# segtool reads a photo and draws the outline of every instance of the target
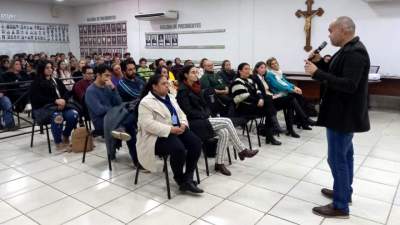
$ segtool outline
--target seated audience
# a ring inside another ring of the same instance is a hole
[[[229,143],[232,143],[234,148],[238,151],[239,158],[243,160],[247,157],[251,158],[258,153],[258,150],[249,150],[240,140],[233,124],[229,118],[219,117],[211,118],[211,114],[203,95],[197,74],[198,70],[195,66],[191,65],[184,67],[180,76],[180,87],[176,98],[181,108],[187,116],[192,131],[205,142],[214,137],[214,131],[218,137],[218,141],[216,155],[215,170],[225,175],[230,176],[231,172],[225,167],[224,162],[226,152]]]
[[[156,69],[155,74],[159,74],[166,77],[168,79],[169,87],[169,93],[174,96],[176,96],[178,87],[178,82],[173,76],[171,77],[169,73],[168,68],[165,66],[160,66]]]
[[[87,66],[88,64],[86,60],[85,59],[81,59],[80,61],[79,59],[79,62],[77,70],[74,73],[73,71],[72,77],[75,79],[73,79],[75,83],[81,80],[82,78],[83,80],[84,73],[82,71],[83,67]]]
[[[59,60],[57,69],[54,73],[54,76],[58,78],[59,79],[61,79],[68,90],[72,90],[72,85],[73,87],[74,82],[71,78],[71,73],[69,70],[67,63],[64,61],[60,61]]]
[[[271,105],[271,107],[275,107],[276,110],[283,110],[286,124],[287,131],[287,135],[296,138],[301,137],[295,132],[293,128],[294,118],[294,110],[301,110],[301,109],[296,100],[296,99],[291,96],[285,96],[281,94],[273,94],[270,90],[268,85],[265,79],[266,69],[266,64],[263,62],[258,62],[254,67],[252,79],[257,84],[261,91],[263,95],[266,104]],[[281,130],[280,126],[276,116],[273,117],[274,129]]]
[[[174,61],[175,65],[171,68],[171,72],[176,76],[174,77],[178,77],[181,72],[183,68],[183,65],[181,65],[181,59],[178,57],[174,59]]]
[[[121,96],[123,102],[128,102],[133,101],[139,98],[142,90],[145,84],[145,82],[141,79],[142,78],[137,76],[136,71],[136,67],[133,61],[128,60],[124,62],[124,75],[123,79],[120,80],[117,86],[118,91],[120,96]]]
[[[112,66],[112,79],[111,77],[112,83],[115,85],[113,86],[117,86],[119,81],[123,78],[123,74],[122,72],[121,65],[116,63],[115,62]]]
[[[218,74],[224,81],[227,85],[231,85],[233,82],[236,76],[236,74],[234,70],[233,70],[231,66],[231,62],[229,60],[225,60],[222,62],[221,69],[218,73]]]
[[[266,129],[265,130],[266,142],[275,145],[281,145],[281,143],[274,138],[272,130],[273,125],[272,118],[276,113],[274,106],[266,104],[261,91],[256,83],[252,80],[251,76],[250,65],[246,63],[241,63],[238,67],[238,75],[232,85],[232,90],[233,100],[236,106],[236,111],[239,116],[244,116],[244,117],[252,115],[265,116]]]
[[[147,81],[152,74],[153,76],[153,73],[149,67],[147,65],[147,60],[145,58],[141,58],[139,61],[139,66],[141,66],[137,69],[137,73]]]
[[[285,79],[285,75],[283,73],[280,69],[278,62],[275,58],[269,58],[266,63],[268,67],[269,71],[267,72],[266,79],[271,91],[275,94],[290,95],[294,97],[297,101],[303,110],[303,112],[306,112],[305,106],[306,104],[303,96],[302,95],[302,90],[291,83]],[[307,114],[306,116],[308,119],[306,124],[303,119],[305,115],[298,114],[296,110],[295,122],[298,124],[298,127],[307,130],[311,129],[308,125],[315,125],[315,121],[309,119]]]
[[[209,59],[205,58],[202,58],[199,64],[199,73],[198,75],[200,80],[201,78],[204,74],[204,63]]]
[[[1,89],[4,89],[3,94],[8,97],[13,105],[16,112],[23,112],[24,108],[29,102],[29,98],[28,94],[30,85],[29,81],[32,79],[26,74],[26,72],[22,70],[21,61],[19,60],[11,60],[10,67],[9,65],[9,70],[1,75],[1,83],[9,83],[1,87]],[[15,84],[14,83],[18,82],[24,82]]]
[[[111,72],[109,68],[105,65],[100,65],[95,68],[96,77],[95,81],[88,87],[85,96],[85,102],[89,112],[90,117],[96,130],[100,132],[104,131],[104,118],[108,111],[115,106],[119,106],[122,102],[120,97],[116,88],[111,80]],[[115,138],[121,139],[127,141],[127,143],[130,155],[135,165],[138,166],[138,163],[136,153],[136,149],[135,145],[136,141],[135,134],[136,134],[135,123],[135,119],[133,114],[129,114],[123,121],[119,128],[112,133]],[[111,155],[112,159],[115,158],[115,155]]]
[[[52,63],[45,61],[38,65],[37,72],[38,76],[31,85],[31,101],[33,112],[33,118],[38,118],[40,113],[44,113],[40,109],[44,109],[47,111],[51,112],[51,116],[49,120],[51,124],[51,130],[57,150],[61,150],[69,146],[69,138],[73,129],[76,127],[79,117],[78,111],[72,107],[70,107],[67,103],[69,96],[68,91],[62,81],[57,78],[52,77],[53,71]],[[64,120],[65,122],[65,130],[64,127]]]
[[[184,61],[184,66],[190,65],[194,65],[193,61],[189,59]]]
[[[213,62],[209,60],[205,60],[203,63],[204,69],[204,73],[200,80],[202,89],[214,89],[214,90],[216,94],[216,102],[218,102],[219,103],[217,108],[213,109],[212,109],[214,114],[220,114],[225,116],[228,115],[228,110],[232,103],[232,99],[229,95],[229,89],[228,85],[220,75],[220,74],[214,72],[214,66]]]
[[[10,62],[9,59],[5,57],[3,57],[3,58],[0,62],[0,75],[8,71],[10,64],[9,66]]]
[[[168,81],[165,75],[156,74],[149,79],[142,94],[138,110],[138,127],[137,140],[138,158],[141,164],[144,168],[153,172],[158,170],[156,159],[156,155],[169,155],[171,168],[174,175],[174,179],[179,186],[180,191],[187,191],[195,193],[201,193],[204,191],[197,187],[193,179],[194,174],[201,151],[201,141],[188,127],[188,122],[186,116],[180,108],[173,96],[168,95]]]
[[[87,88],[92,84],[94,77],[94,69],[88,66],[84,66],[81,71],[84,75],[83,74],[83,79],[77,82],[73,87],[72,92],[75,99],[82,105],[84,105],[84,98]]]

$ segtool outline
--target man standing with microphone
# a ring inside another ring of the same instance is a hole
[[[352,19],[348,17],[338,17],[329,27],[330,37],[331,44],[341,48],[332,58],[328,64],[323,61],[318,53],[313,52],[310,56],[305,65],[305,72],[314,79],[322,83],[326,87],[324,93],[321,93],[322,97],[317,125],[326,127],[327,131],[328,153],[328,162],[334,179],[333,190],[327,189],[320,190],[324,196],[333,199],[333,203],[325,206],[312,208],[314,213],[324,217],[349,218],[349,205],[352,201],[353,165],[353,133],[360,132],[367,132],[370,128],[367,99],[368,91],[368,77],[370,62],[368,52],[359,37],[355,36],[355,25]]]

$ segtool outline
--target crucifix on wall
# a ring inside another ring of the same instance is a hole
[[[316,9],[318,10],[312,10],[312,6],[314,3],[314,1],[312,0],[308,0],[306,1],[307,9],[306,11],[298,10],[297,11],[295,14],[298,18],[304,17],[305,19],[305,23],[304,30],[306,34],[306,44],[304,48],[304,50],[308,52],[311,50],[312,50],[311,41],[311,25],[312,19],[315,15],[320,16],[321,16],[324,14],[324,10],[321,8]]]

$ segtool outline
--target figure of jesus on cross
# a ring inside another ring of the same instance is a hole
[[[303,17],[305,18],[305,23],[304,30],[306,34],[306,44],[304,48],[304,50],[308,52],[311,50],[312,50],[311,41],[311,23],[312,19],[315,15],[320,16],[322,16],[324,12],[325,11],[321,8],[316,9],[318,10],[312,10],[312,6],[314,3],[314,1],[312,0],[307,0],[306,3],[307,7],[307,11],[297,10],[296,14],[295,14],[298,18]]]

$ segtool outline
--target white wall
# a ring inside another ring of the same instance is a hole
[[[8,0],[1,0],[0,13],[4,13],[16,15],[15,20],[9,20],[11,21],[41,23],[52,23],[69,24],[70,34],[70,40],[72,44],[78,41],[73,38],[72,32],[72,28],[76,26],[72,23],[72,8],[68,7],[61,7],[59,11],[60,13],[58,18],[52,17],[51,12],[51,6],[47,4],[37,4],[33,3],[19,2]],[[11,55],[17,53],[25,52],[30,53],[39,52],[43,51],[47,53],[53,54],[57,52],[62,52],[67,53],[70,49],[70,45],[67,43],[63,44],[51,43],[41,43],[19,42],[0,42],[0,54],[6,54]]]
[[[72,8],[64,8],[59,19],[51,18],[49,8],[34,4],[6,1],[2,0],[0,12],[6,11],[12,14],[17,14],[18,20],[31,20],[37,22],[57,22],[70,24],[70,35],[71,43],[69,47],[75,54],[79,55],[78,29],[77,24],[86,23],[87,17],[115,15],[117,21],[127,20],[128,33],[128,49],[135,58],[143,57],[152,58],[164,57],[170,59],[178,56],[184,59],[189,58],[196,60],[206,57],[216,60],[231,59],[235,65],[243,61],[253,64],[260,60],[264,61],[269,57],[274,56],[279,59],[284,70],[303,71],[303,60],[308,54],[302,49],[305,43],[304,24],[304,19],[298,19],[294,14],[297,9],[306,9],[305,0],[157,0],[126,0]],[[315,48],[323,41],[328,41],[328,25],[335,18],[342,15],[352,16],[357,25],[357,32],[369,50],[372,64],[381,65],[381,72],[400,75],[400,64],[397,55],[400,50],[400,46],[396,40],[400,40],[400,1],[395,0],[384,3],[367,3],[362,0],[316,0],[313,8],[324,7],[325,15],[313,19],[312,36],[312,44]],[[226,33],[210,34],[182,35],[180,39],[180,44],[202,43],[207,44],[223,44],[227,48],[214,50],[206,49],[146,49],[144,39],[146,32],[159,31],[159,22],[138,21],[133,16],[139,12],[143,13],[164,11],[170,9],[180,10],[180,17],[178,23],[202,23],[202,29],[226,29]],[[329,46],[321,53],[326,54],[333,54],[336,48]],[[36,44],[28,47],[37,49],[42,48],[53,48],[49,46]],[[18,44],[5,49],[23,49]],[[4,43],[0,43],[0,51],[6,48]]]

